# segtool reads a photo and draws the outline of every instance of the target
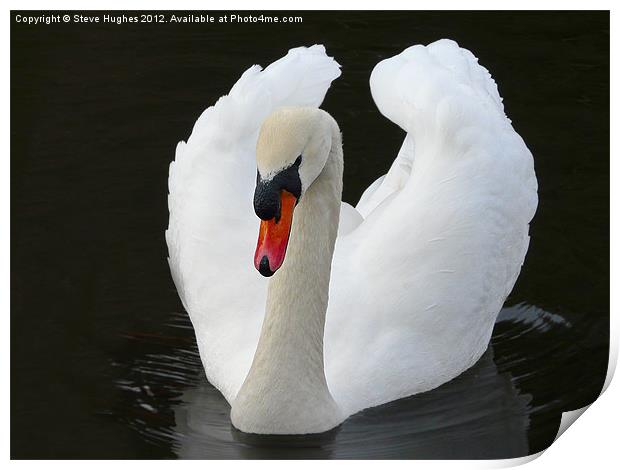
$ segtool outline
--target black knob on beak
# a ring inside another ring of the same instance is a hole
[[[299,175],[299,169],[302,159],[300,155],[293,164],[279,172],[270,179],[264,180],[257,170],[257,182],[254,197],[254,207],[256,215],[263,220],[270,220],[274,218],[278,221],[280,217],[280,191],[286,190],[295,196],[298,201],[301,194],[301,181]]]

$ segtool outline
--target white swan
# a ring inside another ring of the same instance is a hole
[[[169,227],[166,233],[171,271],[180,296],[192,320],[207,377],[232,405],[231,421],[241,431],[268,434],[301,434],[328,431],[356,411],[434,388],[471,367],[486,349],[497,314],[516,281],[529,244],[528,228],[537,206],[537,185],[531,154],[505,114],[494,80],[471,53],[446,39],[426,46],[416,45],[375,66],[369,82],[378,110],[408,133],[391,169],[368,188],[355,208],[341,202],[343,156],[338,124],[318,107],[332,81],[340,75],[339,65],[319,46],[295,49],[262,71],[257,65],[247,70],[229,92],[199,117],[188,141],[179,143],[169,177]],[[267,283],[252,264],[268,275],[277,268],[286,252],[282,266]],[[257,248],[258,221],[252,203],[263,220],[276,216],[278,220],[263,221]],[[287,229],[294,213],[287,249]]]

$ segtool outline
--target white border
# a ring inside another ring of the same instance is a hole
[[[60,0],[52,2],[39,0],[7,0],[8,8],[16,10],[61,10],[65,9],[88,10],[151,10],[155,9],[166,10],[230,10],[234,9],[259,10],[277,9],[282,10],[608,10],[613,9],[614,1],[608,0],[592,0],[588,1],[566,0],[559,2],[555,0],[524,0],[520,1],[510,0],[499,1],[495,0],[469,0],[465,2],[457,0],[418,0],[414,2],[403,0],[383,0],[376,2],[361,0],[352,5],[349,0],[303,0],[295,2],[283,0],[262,0],[259,5],[256,1],[246,0],[212,0],[208,1],[192,0],[134,0],[130,2],[115,0],[93,0],[89,2],[77,0]]]
[[[180,10],[232,10],[321,10],[370,9],[392,10],[399,9],[438,10],[538,10],[552,9],[589,10],[611,10],[611,84],[617,75],[617,61],[614,56],[617,46],[615,2],[595,0],[584,2],[569,0],[560,2],[548,0],[501,1],[495,0],[470,0],[466,2],[441,0],[419,0],[414,3],[409,1],[383,0],[379,2],[353,2],[345,0],[320,0],[295,2],[279,0],[264,0],[259,5],[249,0],[206,1],[190,0],[165,1],[159,0],[126,2],[93,0],[89,2],[70,0],[51,2],[26,0],[22,1],[9,0],[7,10],[2,20],[3,38],[2,56],[5,69],[2,78],[4,88],[3,127],[5,138],[5,152],[0,173],[2,224],[0,231],[3,266],[0,296],[2,300],[4,341],[2,345],[1,364],[6,383],[0,390],[4,424],[1,429],[2,447],[6,460],[10,455],[9,387],[10,373],[10,305],[9,300],[10,264],[9,226],[10,168],[9,156],[10,128],[10,68],[9,64],[10,42],[10,20],[9,9],[34,10],[121,10],[134,9],[155,10],[159,9]],[[586,465],[609,467],[618,461],[616,449],[618,445],[614,427],[618,413],[620,387],[617,382],[610,382],[617,363],[619,330],[617,316],[612,313],[610,361],[605,393],[579,418],[579,424],[568,429],[542,456],[500,461],[391,461],[380,464],[411,469],[412,464],[419,468],[497,468],[522,464],[529,461],[528,468],[582,468]],[[613,241],[618,233],[616,211],[619,194],[612,184],[611,195],[612,208],[611,229],[612,240],[611,257],[611,271],[612,287],[611,312],[617,312],[617,282],[618,250],[614,249]],[[245,465],[272,468],[291,464],[286,461],[219,461],[217,467],[229,468]],[[614,126],[616,122],[617,95],[611,87],[611,155],[615,155]],[[373,468],[377,463],[371,461],[322,461],[321,465],[338,465]],[[43,464],[47,467],[83,467],[84,461],[51,461]],[[175,463],[196,468],[216,464],[197,461]],[[10,465],[29,468],[39,463],[27,461],[12,461]],[[618,166],[612,159],[611,166],[612,181],[618,182]],[[314,467],[315,462],[298,461],[293,464],[302,468]],[[110,465],[100,461],[90,461],[85,464],[96,468]],[[147,464],[162,468],[171,464],[161,461],[152,461]],[[132,462],[118,462],[122,466],[136,465]]]

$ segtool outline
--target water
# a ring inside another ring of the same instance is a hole
[[[562,411],[581,407],[596,399],[606,374],[609,328],[609,26],[607,13],[336,12],[303,13],[303,25],[52,25],[40,27],[12,24],[11,95],[11,453],[14,458],[485,458],[521,456],[541,450],[553,442]],[[167,171],[177,140],[186,139],[198,114],[227,90],[245,68],[254,63],[268,64],[294,46],[322,42],[342,65],[343,74],[331,90],[323,106],[340,122],[345,142],[345,201],[355,203],[366,186],[386,171],[402,140],[402,131],[377,114],[367,84],[372,65],[414,43],[425,43],[448,36],[474,52],[496,77],[509,116],[535,156],[540,202],[531,230],[532,241],[523,271],[497,322],[489,350],[473,368],[439,389],[355,414],[332,434],[315,439],[263,439],[250,441],[230,428],[227,403],[203,376],[191,327],[177,296],[168,271],[163,231],[167,225]]]

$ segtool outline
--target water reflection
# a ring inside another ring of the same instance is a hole
[[[206,381],[195,345],[190,324],[185,314],[174,314],[168,334],[155,336],[137,335],[130,338],[149,352],[125,364],[116,364],[124,370],[124,379],[116,383],[125,404],[113,413],[151,443],[171,449],[179,458],[341,458],[414,458],[421,459],[444,458],[506,458],[526,455],[554,438],[560,411],[559,404],[569,402],[570,389],[549,393],[547,367],[557,367],[557,357],[550,358],[545,348],[523,350],[523,345],[560,342],[566,345],[573,326],[562,317],[524,304],[503,309],[498,319],[490,347],[473,367],[455,379],[432,391],[363,411],[351,417],[337,429],[325,436],[305,438],[247,436],[233,429],[229,417],[230,407],[218,391]],[[553,413],[553,419],[540,419],[547,411]]]

